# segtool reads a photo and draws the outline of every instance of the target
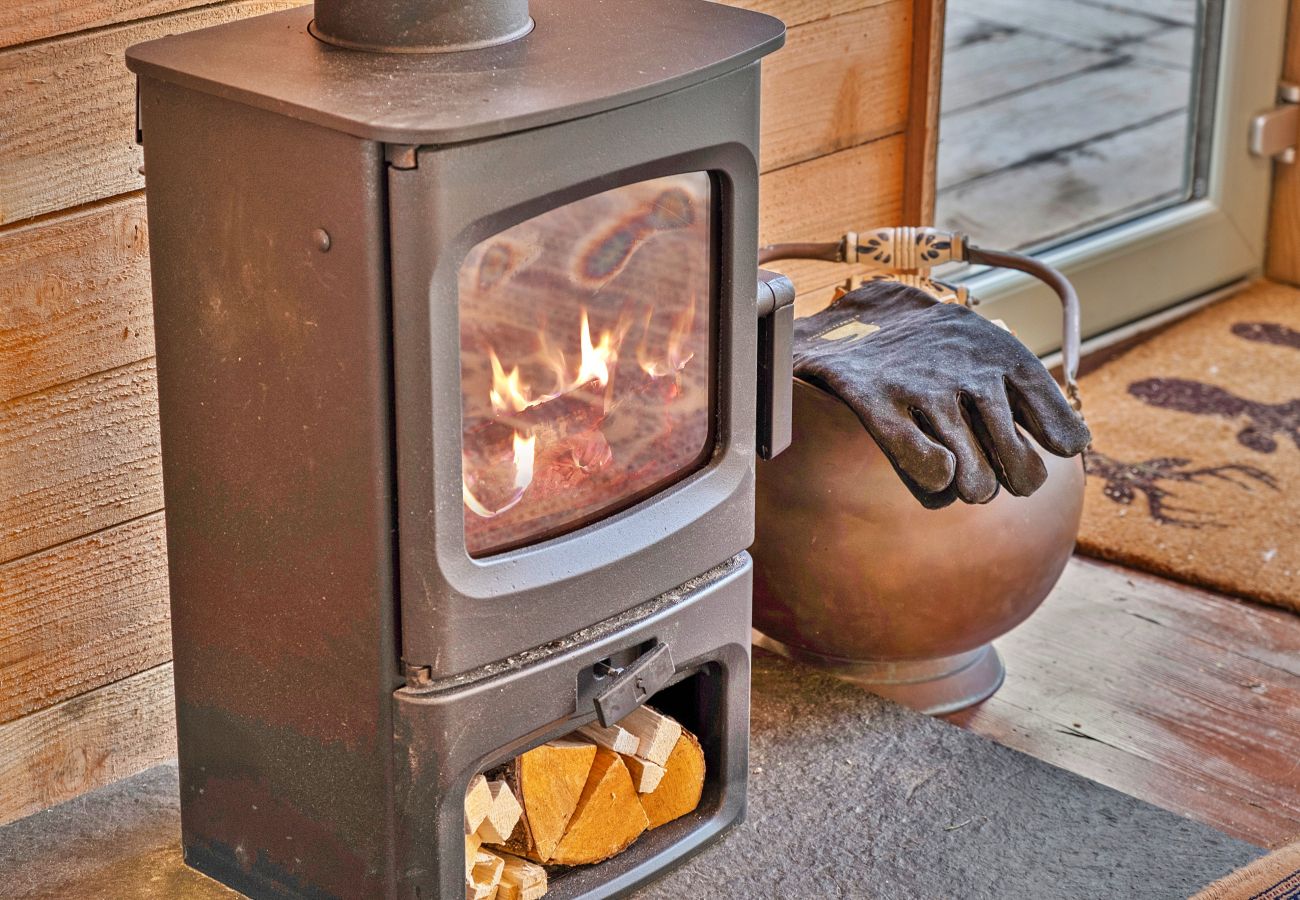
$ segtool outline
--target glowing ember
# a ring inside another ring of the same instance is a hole
[[[474,495],[464,475],[462,479],[462,490],[464,503],[472,512],[483,518],[491,518],[506,512],[520,502],[533,480],[536,436],[524,437],[516,431],[513,436],[512,455],[512,464],[515,472],[513,482],[514,492],[507,502],[494,510],[487,507]]]

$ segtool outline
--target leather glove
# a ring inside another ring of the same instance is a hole
[[[916,498],[927,508],[943,508],[958,498],[970,504],[991,501],[1002,484],[1015,496],[1031,495],[1046,480],[1046,468],[1034,447],[1016,427],[1024,428],[1044,449],[1063,457],[1080,454],[1090,442],[1088,427],[1068,403],[1042,363],[1012,334],[961,305],[940,303],[916,287],[877,280],[843,296],[827,309],[795,322],[794,375],[839,396],[854,412]]]

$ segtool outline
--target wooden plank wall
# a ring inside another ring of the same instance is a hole
[[[295,5],[299,0],[5,0],[0,9],[0,325],[0,779],[0,823],[9,822],[173,755],[166,569],[145,215],[140,149],[133,144],[133,82],[122,63],[124,48],[137,41]],[[784,19],[790,27],[788,46],[765,64],[761,228],[763,241],[836,239],[843,231],[924,215],[924,173],[913,172],[904,191],[906,161],[926,158],[932,92],[912,78],[933,78],[934,68],[913,49],[930,47],[940,0],[733,0]],[[847,273],[818,263],[790,268],[806,298],[822,296]]]
[[[1266,262],[1266,273],[1269,278],[1295,285],[1300,285],[1300,163],[1290,164],[1275,163]],[[1300,80],[1300,0],[1291,0],[1289,7],[1286,48],[1281,79],[1294,83]]]

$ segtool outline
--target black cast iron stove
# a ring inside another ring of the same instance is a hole
[[[132,47],[147,173],[172,603],[184,847],[189,864],[254,897],[447,898],[464,892],[462,797],[472,775],[596,718],[615,719],[648,696],[701,736],[710,772],[701,807],[607,862],[555,878],[550,897],[602,897],[624,892],[699,848],[742,815],[745,806],[754,459],[787,441],[789,292],[756,280],[759,59],[784,41],[777,19],[700,0],[552,0],[488,2],[320,0],[308,6]]]

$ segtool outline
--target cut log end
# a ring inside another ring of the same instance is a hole
[[[496,900],[537,900],[548,892],[548,879],[546,871],[542,866],[519,857],[503,855],[504,865]]]
[[[606,727],[596,723],[592,723],[577,730],[579,734],[606,749],[621,754],[634,755],[638,753],[639,747],[639,739],[627,730],[618,725]]]
[[[483,775],[479,774],[472,779],[466,793],[464,806],[465,824],[465,834],[470,835],[475,833],[491,809],[493,800],[487,780]]]
[[[485,843],[502,843],[509,840],[521,817],[523,809],[510,786],[503,780],[489,782],[492,801],[491,808],[479,827],[477,833]]]
[[[632,711],[618,725],[638,738],[638,747],[634,754],[659,766],[665,765],[683,731],[682,726],[675,720],[649,707],[643,706]]]
[[[704,785],[705,761],[701,743],[678,723],[656,711],[645,709],[646,714],[625,719],[630,728],[590,725],[519,755],[506,768],[503,779],[485,783],[492,805],[466,844],[467,896],[478,900],[535,900],[547,891],[546,871],[539,863],[568,866],[596,864],[622,852],[645,831],[686,815],[698,806]],[[491,855],[503,861],[499,884],[486,888],[492,879],[491,860],[484,857],[490,844]],[[666,754],[662,748],[669,737],[674,741]],[[646,756],[647,752],[663,759],[662,764]],[[471,822],[467,793],[467,826]],[[470,791],[482,790],[474,781]]]
[[[623,756],[623,760],[630,773],[638,793],[643,794],[654,791],[661,782],[665,774],[665,768],[649,760],[634,756]]]
[[[504,858],[489,851],[480,849],[475,856],[475,863],[466,882],[466,900],[493,900],[498,894],[498,889],[502,879],[505,863]]]
[[[639,800],[647,815],[648,827],[653,829],[683,816],[697,808],[701,798],[705,779],[705,759],[703,749],[695,736],[684,729],[665,765],[665,774],[659,785],[651,792],[640,795]]]
[[[597,752],[588,779],[568,827],[550,859],[553,864],[582,865],[600,862],[613,856],[625,849],[646,829],[648,821],[627,768],[619,754],[602,747]]]

